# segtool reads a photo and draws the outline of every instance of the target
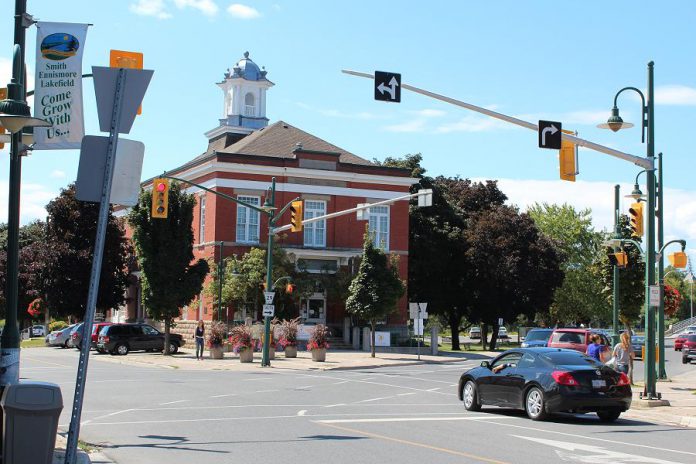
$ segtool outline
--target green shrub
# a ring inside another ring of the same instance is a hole
[[[56,330],[60,330],[65,328],[69,325],[67,322],[60,320],[56,320],[58,321],[53,321],[49,323],[49,333]]]

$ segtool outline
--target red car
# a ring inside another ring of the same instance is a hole
[[[549,339],[547,346],[551,348],[557,348],[572,349],[580,352],[585,353],[590,342],[590,336],[596,334],[600,336],[602,345],[608,347],[610,346],[610,342],[604,333],[596,332],[591,329],[561,328],[554,330]]]
[[[684,334],[677,336],[677,337],[674,342],[674,350],[677,351],[682,351],[683,347],[683,345],[685,342],[689,334]]]

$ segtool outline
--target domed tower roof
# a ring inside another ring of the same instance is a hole
[[[252,61],[249,57],[249,52],[247,51],[242,59],[240,59],[232,69],[232,73],[226,73],[225,78],[242,78],[251,81],[255,81],[266,80],[267,71],[264,69],[260,69],[257,64]]]

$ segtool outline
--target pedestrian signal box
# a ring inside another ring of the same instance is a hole
[[[675,252],[669,255],[668,254],[668,259],[671,265],[675,268],[682,269],[686,267],[687,263],[687,256],[685,252]]]

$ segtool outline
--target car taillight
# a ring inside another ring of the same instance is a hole
[[[619,379],[617,383],[617,386],[625,386],[630,385],[630,381],[628,377],[625,373],[620,373]]]
[[[105,343],[109,343],[109,337],[107,336],[102,336],[101,338],[104,344]]]
[[[575,378],[573,377],[571,373],[563,371],[555,371],[551,374],[557,384],[561,385],[572,386],[579,386],[579,384]]]
[[[77,333],[73,333],[71,336],[72,339],[77,339]]]

